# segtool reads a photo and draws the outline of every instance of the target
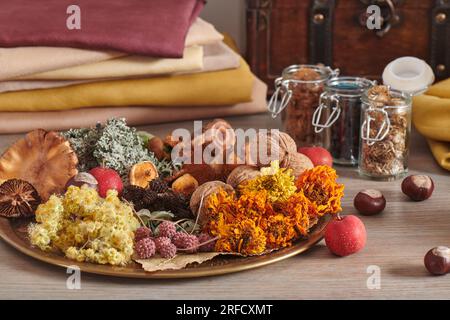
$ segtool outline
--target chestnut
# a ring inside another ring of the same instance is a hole
[[[98,183],[95,177],[89,173],[85,172],[81,172],[71,178],[66,184],[66,190],[69,186],[73,186],[80,187],[85,184],[89,187],[93,189],[97,190],[98,184]]]
[[[369,216],[378,214],[382,212],[385,208],[386,204],[386,199],[380,191],[373,189],[368,189],[359,192],[354,199],[354,206],[359,213]]]
[[[402,183],[401,188],[402,188],[402,192],[410,198],[415,201],[422,201],[428,199],[432,194],[434,190],[434,185],[433,181],[429,176],[423,175],[412,175],[405,178]]]
[[[450,271],[450,248],[443,246],[438,246],[428,251],[424,258],[424,262],[425,266],[429,272],[435,275],[444,275]]]

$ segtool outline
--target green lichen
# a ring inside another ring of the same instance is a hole
[[[171,175],[174,168],[173,163],[166,161],[158,161],[152,152],[143,147],[143,142],[141,138],[137,133],[136,129],[126,125],[125,119],[118,119],[112,118],[103,125],[99,124],[92,128],[72,129],[62,134],[70,143],[77,155],[79,160],[79,167],[80,171],[87,171],[97,166],[102,165],[115,170],[125,179],[134,164],[144,161],[150,161],[154,163],[162,176]]]

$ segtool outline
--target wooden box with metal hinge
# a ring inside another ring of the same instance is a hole
[[[253,71],[273,89],[274,78],[279,76],[285,67],[295,64],[312,64],[321,63],[341,70],[342,75],[362,76],[371,79],[380,79],[384,67],[391,61],[402,56],[413,56],[426,60],[432,67],[438,80],[450,77],[450,0],[247,0],[247,57]]]

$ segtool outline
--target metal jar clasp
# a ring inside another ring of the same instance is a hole
[[[332,95],[330,96],[325,92],[320,95],[319,105],[314,112],[312,118],[312,123],[315,129],[315,133],[321,133],[325,129],[331,127],[339,118],[341,113],[341,109],[339,105],[339,99],[337,95]],[[321,124],[320,121],[321,120],[323,111],[330,108],[332,110],[329,116],[326,120],[324,124]]]
[[[387,111],[383,108],[384,109],[375,108],[371,108],[367,110],[367,117],[364,121],[361,128],[361,136],[362,140],[366,141],[369,146],[373,145],[377,142],[384,140],[388,134],[390,130],[391,123]],[[371,137],[371,123],[376,119],[372,117],[371,118],[370,113],[375,113],[380,112],[384,119],[382,123],[375,136],[376,137]]]

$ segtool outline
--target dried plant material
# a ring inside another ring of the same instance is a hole
[[[202,163],[200,164],[184,164],[181,169],[177,176],[181,176],[185,174],[189,174],[195,178],[201,186],[203,184],[210,181],[214,181],[218,180],[223,181],[227,178],[224,175],[224,165],[220,164],[215,165],[213,164],[206,164]]]
[[[136,186],[144,188],[148,187],[150,182],[155,179],[159,176],[157,168],[153,162],[149,161],[145,161],[135,164],[131,169],[129,175],[130,184]]]
[[[221,181],[211,181],[203,184],[198,187],[192,195],[190,202],[190,209],[194,215],[200,214],[199,221],[202,225],[202,221],[208,218],[206,215],[206,209],[208,197],[213,194],[223,190],[228,193],[234,192],[233,187]],[[202,207],[199,212],[200,204]]]
[[[184,175],[180,177],[176,180],[173,182],[172,187],[173,191],[180,193],[186,196],[186,197],[190,197],[194,191],[198,188],[199,184],[198,182],[192,175],[188,174],[184,174]]]
[[[148,272],[152,272],[168,270],[178,270],[183,269],[192,264],[201,264],[205,262],[209,261],[218,256],[224,254],[217,252],[205,252],[207,253],[184,254],[179,254],[171,259],[167,259],[159,257],[154,257],[150,259],[135,259],[134,261],[142,265],[143,269]]]
[[[255,178],[259,176],[260,176],[260,172],[256,167],[245,165],[241,165],[233,170],[228,177],[226,182],[228,184],[234,188],[236,188],[241,184],[247,181]]]
[[[148,142],[147,147],[150,152],[152,152],[159,161],[168,160],[170,160],[170,155],[166,152],[164,143],[162,139],[158,137],[152,137]]]
[[[32,216],[40,203],[41,199],[37,191],[31,184],[25,181],[16,179],[8,180],[0,185],[0,215],[9,218],[19,218]]]
[[[27,181],[35,187],[44,202],[53,194],[60,194],[64,192],[65,186],[69,179],[78,173],[77,166],[78,160],[68,141],[57,133],[52,131],[48,132],[39,128],[27,134],[25,138],[19,140],[8,149],[3,155],[0,160],[0,179],[19,179]]]
[[[362,145],[360,165],[364,173],[373,176],[394,176],[405,172],[408,153],[409,127],[409,119],[410,115],[407,108],[401,108],[407,105],[403,98],[392,98],[388,88],[384,86],[377,86],[369,90],[368,94],[370,107],[363,112],[363,121],[370,122],[370,129],[368,133],[368,137],[373,138],[377,136],[386,120],[385,114],[379,111],[386,106],[396,106],[400,108],[385,109],[390,122],[389,131],[386,137],[381,141],[374,142],[373,144],[366,140],[362,139]]]
[[[292,137],[299,147],[301,146],[318,145],[323,141],[322,134],[317,134],[312,123],[313,113],[319,105],[320,96],[324,90],[324,83],[320,74],[315,70],[308,68],[301,68],[290,77],[293,81],[289,82],[289,88],[293,94],[285,110],[284,119],[285,131]]]
[[[314,166],[312,162],[308,157],[303,154],[296,152],[294,153],[288,153],[287,155],[279,165],[283,168],[287,168],[292,170],[292,174],[296,177],[300,176],[302,173],[309,169],[312,169]]]

